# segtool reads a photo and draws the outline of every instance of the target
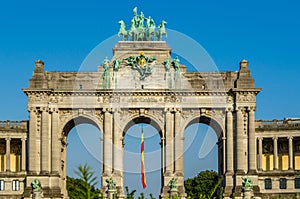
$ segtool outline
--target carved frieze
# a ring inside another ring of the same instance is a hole
[[[156,103],[164,101],[161,99],[163,98],[159,98],[150,96],[132,96],[129,98],[129,102],[133,103],[134,102],[154,102]]]
[[[226,103],[229,104],[233,104],[234,103],[234,99],[233,96],[228,95],[227,97],[226,95]]]
[[[49,102],[54,104],[58,103],[59,97],[57,95],[53,95],[49,97]]]
[[[44,92],[34,92],[36,93],[32,93],[28,94],[28,99],[29,103],[32,102],[30,103],[43,102],[48,102],[48,94]]]
[[[167,103],[176,103],[177,102],[178,103],[182,101],[182,97],[180,96],[172,95],[170,96],[166,96],[164,97],[164,101]]]
[[[250,102],[256,102],[256,97],[255,93],[247,92],[249,93],[237,93],[236,97],[236,101],[237,103]]]

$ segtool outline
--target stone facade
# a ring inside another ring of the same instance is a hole
[[[218,136],[218,173],[224,177],[224,198],[231,198],[234,194],[236,198],[242,198],[242,177],[250,177],[253,181],[253,191],[255,196],[267,198],[271,195],[287,194],[291,196],[300,191],[295,184],[299,177],[300,162],[299,149],[299,120],[289,120],[267,123],[263,121],[255,121],[256,97],[260,90],[254,86],[254,81],[250,74],[247,60],[241,60],[239,72],[187,72],[185,66],[180,65],[178,69],[172,64],[169,69],[164,64],[167,59],[171,57],[171,49],[164,41],[124,41],[118,43],[113,49],[114,55],[107,68],[99,66],[97,72],[45,72],[44,63],[40,60],[36,61],[34,72],[28,87],[24,91],[28,97],[28,109],[30,118],[28,122],[28,129],[24,127],[21,138],[22,144],[21,171],[16,170],[10,178],[11,172],[2,170],[0,181],[9,184],[16,174],[23,186],[18,193],[6,188],[4,192],[0,191],[0,196],[8,193],[14,195],[23,194],[23,198],[32,198],[31,182],[36,178],[40,180],[43,188],[43,198],[69,198],[66,189],[66,139],[70,130],[78,124],[87,123],[94,125],[103,133],[103,167],[102,182],[111,178],[116,182],[116,189],[120,198],[124,198],[124,177],[123,172],[124,164],[123,141],[126,131],[136,123],[147,123],[156,128],[161,137],[162,168],[162,179],[161,198],[171,195],[169,184],[170,180],[177,178],[177,193],[181,198],[185,198],[184,181],[183,149],[184,131],[190,125],[196,123],[203,123],[212,127]],[[7,155],[12,148],[9,140],[18,138],[17,128],[12,127],[10,131],[4,131],[1,135],[0,149],[7,148],[4,157],[6,161],[6,168],[10,168],[10,161]],[[155,57],[155,61],[133,67],[126,62],[130,56],[141,59]],[[144,67],[149,67],[148,75],[142,80]],[[271,180],[272,189],[266,188],[266,184]],[[114,64],[117,59],[121,62],[117,69]],[[104,183],[102,188],[103,192],[108,191]],[[283,187],[286,178],[286,188]]]

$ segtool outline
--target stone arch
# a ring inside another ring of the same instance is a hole
[[[210,115],[204,114],[200,114],[202,115],[196,115],[192,117],[187,119],[184,123],[181,130],[183,135],[186,128],[193,124],[201,123],[205,124],[209,126],[214,130],[217,135],[218,139],[222,139],[222,138],[224,135],[225,130],[223,123],[223,122],[219,121],[221,120]]]
[[[123,132],[122,136],[124,137],[129,128],[136,124],[140,123],[144,123],[149,124],[155,128],[159,133],[161,138],[163,137],[163,124],[161,124],[161,122],[157,120],[154,116],[150,115],[144,116],[137,115],[132,117],[131,117],[124,122],[121,129],[123,130]]]
[[[103,132],[102,125],[100,121],[97,117],[90,115],[85,114],[77,115],[79,114],[75,114],[67,118],[65,122],[61,125],[59,133],[60,132],[63,134],[61,135],[67,136],[71,129],[78,125],[83,124],[90,124],[94,126],[99,129],[99,131]]]

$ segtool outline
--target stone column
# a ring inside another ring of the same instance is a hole
[[[289,143],[289,170],[293,170],[294,169],[293,162],[294,157],[293,156],[293,137],[291,136],[288,137]]]
[[[165,152],[166,158],[166,171],[165,175],[169,176],[170,175],[173,173],[173,135],[171,123],[171,113],[169,109],[167,109],[165,114],[166,120],[166,128],[165,132],[166,136]]]
[[[44,109],[42,112],[42,123],[41,142],[41,147],[42,151],[41,156],[41,172],[45,174],[49,174],[50,172],[50,148],[51,138],[49,138],[50,134],[49,119],[49,113],[47,109]]]
[[[112,125],[112,121],[110,109],[105,109],[104,116],[104,154],[103,152],[104,160],[104,173],[103,171],[104,176],[110,176],[112,171],[112,128],[111,130]]]
[[[29,129],[28,151],[29,162],[28,163],[29,168],[28,169],[31,174],[35,173],[36,174],[40,172],[40,166],[39,168],[40,162],[40,141],[39,136],[40,128],[38,128],[40,125],[40,120],[36,120],[38,119],[38,115],[40,117],[38,110],[35,109],[37,108],[30,108],[28,111],[30,112]]]
[[[21,171],[26,171],[26,158],[27,160],[26,153],[26,138],[22,138],[21,141],[22,139],[22,157],[21,155],[22,160],[21,167]]]
[[[249,112],[248,122],[249,128],[248,144],[249,154],[249,163],[248,167],[249,169],[248,173],[256,173],[256,146],[255,129],[255,114],[254,116],[255,107],[250,107]]]
[[[232,111],[231,109],[227,109],[226,116],[226,127],[227,139],[227,150],[226,163],[227,173],[233,174],[234,168],[234,160],[233,137],[233,120]]]
[[[277,137],[273,137],[273,143],[274,147],[273,145],[274,151],[274,170],[278,170],[278,147],[277,143],[278,139]]]
[[[52,158],[51,162],[52,166],[51,172],[54,174],[59,174],[60,169],[61,165],[60,158],[61,160],[61,151],[60,142],[61,134],[58,129],[59,123],[59,117],[58,110],[56,109],[54,109],[51,116],[51,121],[52,143],[51,141],[52,147]]]
[[[237,157],[236,156],[237,167],[237,173],[242,174],[246,173],[245,172],[244,167],[244,161],[245,157],[244,146],[243,137],[244,139],[243,124],[243,120],[242,107],[238,107],[236,111],[237,124],[237,128],[236,133],[237,133],[236,138],[237,142],[236,145],[237,153],[236,151]]]
[[[175,150],[174,148],[175,154],[174,153],[175,159],[174,157],[175,165],[175,172],[177,175],[178,176],[183,176],[184,166],[183,154],[184,152],[184,137],[182,132],[181,131],[180,126],[181,118],[181,114],[179,110],[176,110],[175,115],[175,146],[174,144]]]
[[[123,153],[124,153],[122,144],[121,139],[122,141],[121,129],[120,131],[119,124],[120,126],[118,119],[119,117],[115,116],[118,114],[115,110],[114,115],[114,132],[113,130],[114,136],[114,142],[113,149],[114,157],[113,155],[114,161],[114,167],[113,172],[120,177],[123,170]]]
[[[259,154],[259,166],[258,170],[262,171],[262,155],[263,151],[262,144],[263,139],[264,138],[260,137],[258,139],[259,145],[258,143],[259,148],[258,146]]]
[[[11,139],[10,138],[6,138],[6,171],[9,172],[10,172],[10,141]]]

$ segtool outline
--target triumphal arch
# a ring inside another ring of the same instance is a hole
[[[176,193],[181,199],[186,197],[184,186],[184,129],[195,123],[204,123],[213,128],[218,137],[218,169],[220,176],[224,176],[224,197],[244,198],[243,178],[252,179],[251,190],[253,195],[267,197],[275,193],[284,193],[291,194],[299,192],[300,184],[300,157],[299,120],[289,119],[281,121],[255,121],[256,97],[260,90],[256,88],[246,60],[241,60],[238,72],[191,72],[180,62],[179,57],[173,55],[171,47],[162,38],[166,35],[165,20],[157,28],[152,17],[146,18],[135,9],[130,30],[126,30],[125,21],[120,21],[120,34],[124,39],[114,45],[112,59],[104,59],[103,64],[91,72],[46,72],[43,60],[37,60],[27,89],[23,89],[28,97],[28,109],[30,117],[27,127],[26,121],[14,124],[9,122],[0,123],[1,164],[0,181],[1,195],[15,193],[16,197],[32,198],[35,190],[32,190],[32,184],[42,187],[41,198],[68,198],[66,187],[66,139],[71,129],[79,124],[87,123],[96,126],[103,134],[103,157],[102,190],[108,198],[113,190],[120,198],[124,198],[124,137],[128,129],[136,123],[146,123],[152,125],[161,137],[162,176],[161,199]],[[116,184],[112,187],[105,185],[106,180],[113,180]],[[15,183],[11,189],[11,182]],[[21,189],[18,183],[22,183]]]
[[[29,149],[27,184],[38,178],[43,186],[44,197],[51,197],[51,193],[56,197],[67,197],[65,164],[66,158],[66,138],[70,130],[78,124],[87,123],[95,125],[103,134],[103,166],[102,183],[111,178],[116,182],[116,187],[119,197],[124,197],[123,169],[124,165],[123,154],[123,138],[129,128],[133,125],[141,122],[150,124],[157,129],[161,137],[162,171],[163,186],[161,190],[161,198],[166,197],[170,195],[169,183],[173,178],[177,178],[177,195],[185,199],[184,180],[184,163],[183,159],[184,149],[184,130],[190,125],[196,123],[204,123],[212,127],[218,136],[219,159],[219,173],[226,176],[225,183],[225,193],[231,194],[234,187],[241,187],[243,177],[247,174],[256,178],[255,118],[256,96],[260,89],[255,88],[246,60],[241,61],[239,72],[212,73],[188,72],[185,66],[181,65],[178,57],[172,57],[171,49],[165,41],[161,41],[161,37],[166,33],[163,20],[157,30],[152,29],[153,19],[147,19],[147,24],[144,28],[143,19],[133,17],[135,30],[124,30],[124,22],[120,21],[120,34],[124,37],[124,41],[118,42],[113,49],[113,56],[111,60],[105,59],[97,72],[45,72],[43,61],[38,59],[28,88],[23,90],[28,96],[28,109],[30,113],[29,128]],[[105,182],[102,188],[105,192]]]

